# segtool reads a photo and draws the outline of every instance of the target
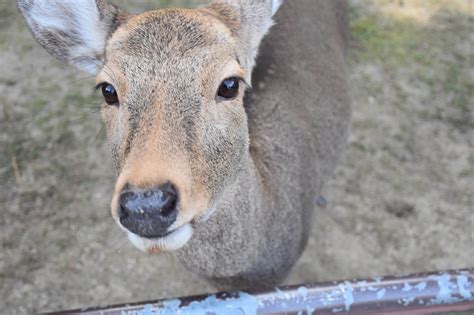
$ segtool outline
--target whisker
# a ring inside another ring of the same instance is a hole
[[[84,106],[84,107],[92,109],[99,109],[99,110],[103,107],[101,106]]]
[[[97,134],[94,140],[91,145],[91,147],[94,147],[103,131],[105,127],[105,126],[103,123]]]
[[[107,75],[111,76],[111,77],[115,82],[119,82],[118,81],[115,75],[114,70],[109,67],[108,65],[104,64],[104,69],[106,69],[110,71],[108,74],[106,71]]]
[[[71,119],[72,122],[76,122],[76,121],[81,119],[85,116],[84,115],[90,116],[88,115],[94,115],[98,113],[99,113],[102,108],[101,104],[91,103],[87,104],[82,105],[82,107],[88,109],[87,111],[83,111],[82,113],[79,113],[73,117]]]
[[[91,79],[96,77],[95,75],[91,75],[91,76],[82,77],[80,78],[68,81],[65,82],[66,85],[71,85],[78,82]]]
[[[100,109],[93,109],[86,112],[82,112],[84,113],[77,115],[73,117],[71,117],[70,121],[72,122],[76,122],[82,119],[85,115],[87,116],[91,116],[100,113]]]

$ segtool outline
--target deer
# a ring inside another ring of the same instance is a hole
[[[198,8],[167,8],[132,14],[104,0],[17,0],[18,7],[34,37],[53,57],[96,76],[96,87],[103,95],[101,113],[117,174],[111,205],[112,217],[134,246],[147,253],[172,253],[189,270],[216,285],[237,288],[277,285],[283,281],[304,250],[310,233],[313,214],[324,183],[331,177],[348,137],[351,114],[345,59],[349,35],[347,5],[344,0],[214,0]]]

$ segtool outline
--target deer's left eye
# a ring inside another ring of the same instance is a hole
[[[220,98],[228,100],[234,98],[238,95],[240,79],[236,77],[231,77],[224,80],[223,81],[220,86],[217,94]]]
[[[109,105],[118,105],[119,101],[117,93],[113,85],[112,85],[108,83],[104,83],[100,85],[100,86],[105,102]]]

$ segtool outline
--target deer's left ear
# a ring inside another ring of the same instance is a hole
[[[89,73],[97,73],[102,66],[107,39],[119,26],[129,18],[128,14],[103,0],[18,0],[18,6],[35,38],[49,53],[58,59],[69,63]]]
[[[220,20],[224,22],[239,39],[239,47],[241,50],[241,62],[247,73],[251,73],[261,40],[273,24],[272,17],[277,11],[284,0],[214,0],[206,9],[213,11]]]

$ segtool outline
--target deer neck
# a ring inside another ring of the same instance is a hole
[[[225,188],[215,204],[213,212],[206,221],[197,225],[192,238],[185,247],[177,252],[178,257],[185,266],[221,286],[244,287],[256,282],[272,284],[276,283],[272,276],[268,279],[268,272],[261,272],[265,269],[272,268],[271,264],[273,260],[268,258],[271,234],[268,228],[268,207],[271,206],[253,159],[249,153],[242,163],[234,181]]]

